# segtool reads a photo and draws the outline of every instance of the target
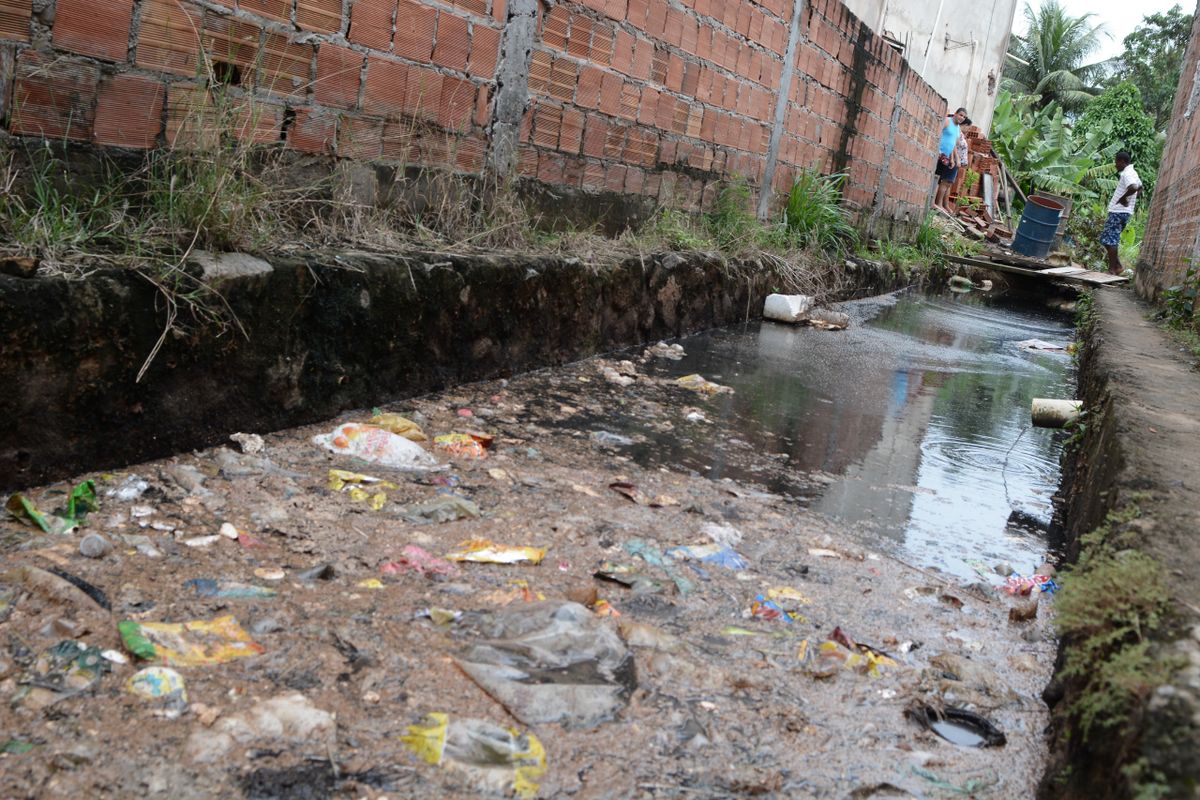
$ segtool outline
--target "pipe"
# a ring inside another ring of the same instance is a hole
[[[1031,418],[1033,426],[1051,428],[1063,428],[1073,423],[1080,417],[1082,410],[1082,402],[1077,400],[1066,400],[1046,398],[1033,398],[1031,405]]]

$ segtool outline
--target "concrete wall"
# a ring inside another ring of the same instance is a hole
[[[1140,296],[1155,299],[1163,289],[1179,284],[1190,262],[1200,263],[1200,14],[1198,14],[1182,66],[1180,79],[1145,234],[1136,271],[1135,285]]]
[[[994,102],[1017,6],[1017,0],[847,0],[847,6],[877,32],[893,37],[905,45],[904,55],[925,81],[945,97],[952,109],[961,105],[968,108],[973,122],[984,131],[990,130]]]
[[[584,0],[545,5],[529,0],[0,0],[0,105],[8,132],[129,148],[206,145],[222,124],[244,139],[342,158],[443,166],[479,174],[488,162],[548,184],[640,195],[693,210],[712,200],[722,179],[735,175],[785,191],[800,167],[848,171],[847,199],[876,218],[915,220],[926,202],[936,142],[933,132],[946,102],[837,0],[792,5],[793,0],[722,3],[710,0]],[[225,84],[233,106],[216,109],[210,87],[213,77]]]

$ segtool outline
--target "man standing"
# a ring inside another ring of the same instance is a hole
[[[1118,247],[1122,232],[1128,223],[1134,211],[1137,193],[1141,190],[1140,178],[1132,165],[1131,155],[1126,151],[1120,151],[1115,156],[1115,165],[1118,172],[1118,182],[1107,210],[1107,217],[1099,240],[1107,251],[1108,269],[1111,274],[1119,275],[1124,271],[1119,259]]]

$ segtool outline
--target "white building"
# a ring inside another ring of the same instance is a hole
[[[966,107],[974,124],[988,132],[1018,0],[842,0],[849,9],[875,31],[893,40],[909,63],[925,81],[946,98],[951,111],[960,106]]]

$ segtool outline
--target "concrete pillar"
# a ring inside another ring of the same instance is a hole
[[[769,213],[773,181],[776,168],[779,148],[785,124],[787,107],[790,100],[790,89],[795,70],[795,58],[800,39],[800,29],[803,0],[794,0],[794,5],[789,34],[777,95],[774,117],[762,182],[759,188],[759,198],[757,212],[759,219],[765,220]]]
[[[487,164],[494,175],[507,176],[515,167],[522,121],[529,102],[528,82],[532,50],[536,36],[537,14],[537,0],[509,0],[496,76],[496,90],[490,131],[490,147]]]

